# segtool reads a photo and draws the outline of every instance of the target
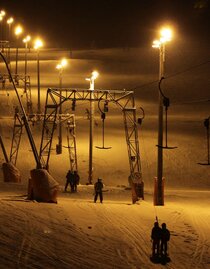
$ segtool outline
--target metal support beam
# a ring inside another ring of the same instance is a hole
[[[24,123],[20,117],[19,113],[17,112],[16,111],[14,119],[13,134],[11,147],[10,156],[10,162],[12,162],[15,166],[16,164],[18,155],[19,147],[21,139]]]
[[[1,135],[0,136],[0,143],[3,153],[5,160],[8,164],[9,160],[4,144],[1,136]]]
[[[71,116],[67,122],[66,130],[67,132],[67,145],[69,156],[70,165],[70,169],[73,173],[73,171],[78,171],[77,157],[76,144],[76,140],[75,123],[75,119],[74,115],[71,115]]]

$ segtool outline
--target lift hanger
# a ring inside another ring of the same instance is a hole
[[[145,117],[145,113],[143,108],[141,106],[140,109],[142,112],[142,117],[139,117],[137,120],[138,124],[141,125],[143,121],[143,120]]]
[[[158,87],[159,85],[159,90],[163,98],[163,104],[165,108],[165,146],[163,146],[157,145],[157,147],[165,149],[174,149],[178,147],[174,146],[168,146],[167,139],[168,141],[168,116],[167,118],[168,114],[167,115],[168,111],[168,107],[170,106],[170,102],[169,98],[165,96],[161,88],[161,83],[164,78],[165,77],[162,77],[159,82]]]
[[[100,107],[100,103],[102,99],[100,99],[98,103],[98,107],[101,113],[102,125],[102,146],[100,147],[101,146],[96,146],[96,148],[101,149],[110,149],[113,147],[105,147],[105,141],[104,143],[105,137],[105,124],[106,112],[108,112],[108,103],[109,102],[105,101],[104,106],[104,111],[102,111],[102,109]]]

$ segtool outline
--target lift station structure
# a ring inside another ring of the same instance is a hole
[[[130,171],[129,179],[130,179],[132,183],[142,185],[142,175],[140,157],[137,122],[135,102],[134,97],[134,91],[118,90],[93,90],[95,91],[84,89],[53,89],[49,88],[47,92],[43,125],[41,141],[40,148],[40,162],[45,164],[45,168],[48,169],[50,156],[53,137],[54,132],[56,128],[56,120],[59,107],[64,104],[64,102],[70,101],[75,104],[75,102],[80,101],[91,101],[98,102],[103,101],[107,103],[111,102],[117,105],[120,109],[122,111],[124,124],[128,155]],[[142,195],[138,197],[143,198],[143,190]]]
[[[117,105],[122,112],[124,124],[130,170],[129,181],[132,188],[135,184],[140,187],[138,197],[143,198],[143,185],[141,168],[138,135],[136,112],[134,93],[133,91],[119,90],[96,90],[92,91],[91,89],[53,89],[49,88],[47,91],[43,124],[41,140],[39,154],[35,146],[32,133],[29,126],[30,117],[30,113],[32,110],[32,106],[30,90],[30,82],[29,85],[24,80],[27,105],[27,112],[26,114],[19,96],[14,81],[18,84],[17,79],[13,78],[5,59],[1,52],[1,55],[7,67],[9,75],[8,77],[3,77],[3,86],[7,79],[11,81],[16,92],[20,106],[21,114],[21,120],[17,112],[15,116],[14,132],[10,156],[10,161],[16,164],[18,150],[23,126],[25,126],[35,159],[38,168],[43,168],[48,170],[53,136],[57,123],[58,116],[60,120],[63,116],[59,114],[58,110],[64,102],[69,101],[75,104],[76,101],[90,101],[98,102],[103,101],[107,104],[111,102]],[[68,131],[71,136],[67,135],[68,143],[68,148],[71,149],[70,142],[71,137],[73,145],[77,145],[74,133],[75,121],[73,116],[69,122]],[[77,166],[76,155],[76,146],[74,148],[74,152],[69,151],[69,157],[74,156],[76,166]],[[93,172],[89,169],[89,174]]]

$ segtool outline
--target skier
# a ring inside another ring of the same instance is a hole
[[[74,189],[74,184],[73,180],[74,182],[74,177],[73,173],[69,170],[66,176],[66,180],[65,191],[66,193],[68,185],[70,184],[71,190],[72,193],[74,191],[73,187]]]
[[[94,199],[94,203],[96,203],[96,202],[99,194],[100,199],[100,203],[104,202],[103,201],[103,196],[102,192],[103,186],[102,179],[98,178],[98,181],[94,184],[95,194]]]
[[[166,227],[166,223],[162,223],[161,239],[161,256],[166,256],[164,257],[168,256],[167,249],[167,244],[170,239],[170,233],[168,229]]]
[[[151,233],[151,238],[153,243],[152,246],[152,258],[158,258],[159,256],[160,243],[161,237],[161,233],[162,231],[160,227],[159,228],[159,223],[156,221],[154,224],[154,226]]]

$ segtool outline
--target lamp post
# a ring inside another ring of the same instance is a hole
[[[8,41],[10,41],[10,38],[11,26],[14,21],[14,20],[11,16],[8,20],[7,18],[8,30]]]
[[[3,30],[2,32],[3,26],[2,27],[3,21],[3,15],[2,17],[0,13],[0,25],[1,23],[0,27],[1,25],[0,29],[1,33],[0,37],[1,39],[1,50],[3,50],[3,41],[2,43],[3,35]]]
[[[64,67],[67,65],[67,61],[66,59],[62,59],[60,63],[56,66],[56,70],[57,68],[59,71],[59,81],[60,95],[60,99],[59,116],[59,129],[58,144],[56,146],[56,152],[57,154],[61,154],[62,152],[62,103],[61,105],[62,99],[62,76]]]
[[[18,72],[18,42],[20,34],[24,31],[23,30],[22,28],[19,24],[17,27],[16,25],[15,32],[17,45],[16,43],[16,59],[15,74],[15,78],[17,84],[18,82],[17,78]]]
[[[8,62],[10,66],[10,40],[11,26],[14,21],[15,20],[11,17],[7,20],[8,28],[8,39],[9,43],[8,54]],[[11,70],[11,65],[10,68]]]
[[[24,74],[25,78],[25,92],[27,92],[27,59],[28,47],[28,43],[31,39],[30,35],[28,35],[23,39],[23,43],[25,43],[25,76]]]
[[[155,205],[164,205],[163,183],[163,179],[162,181],[163,175],[163,102],[161,93],[159,91],[159,103],[158,124],[158,153],[157,174],[157,179],[156,192],[156,197],[154,197],[154,201]],[[155,40],[152,47],[157,48],[159,48],[159,82],[163,76],[164,78],[165,58],[165,46],[167,42],[171,40],[172,34],[171,30],[168,28],[163,28],[160,32],[161,35],[159,40]]]
[[[37,52],[37,93],[38,97],[37,108],[37,114],[40,114],[41,113],[40,98],[40,70],[39,57],[40,47],[44,46],[43,45],[43,43],[41,39],[36,39],[34,43],[34,48]]]
[[[23,43],[25,44],[25,81],[26,83],[27,69],[27,58],[28,48],[28,44],[31,39],[31,37],[32,36],[28,35],[23,39]]]
[[[93,163],[92,165],[93,157],[93,138],[94,120],[94,84],[95,80],[98,76],[100,74],[96,71],[93,71],[91,76],[90,78],[86,78],[87,81],[90,81],[90,117],[89,134],[89,172],[88,183],[91,184],[92,184],[93,174]]]
[[[3,38],[3,21],[4,17],[6,14],[7,13],[3,10],[1,10],[0,13],[0,17],[1,29],[0,27],[1,35],[1,47],[2,51],[4,51]]]

